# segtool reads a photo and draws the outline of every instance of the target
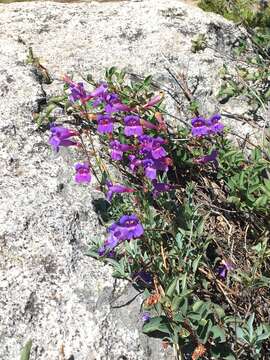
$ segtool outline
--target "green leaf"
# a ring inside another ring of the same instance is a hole
[[[225,342],[226,340],[226,334],[224,330],[220,327],[216,325],[212,327],[211,331],[213,335],[213,339],[218,339],[220,343],[221,342]]]
[[[192,269],[194,273],[196,272],[199,265],[199,263],[202,257],[202,255],[200,255],[193,261],[192,268]]]
[[[257,199],[253,205],[253,206],[258,208],[266,206],[269,200],[268,196],[267,195],[263,195]]]
[[[179,281],[179,278],[175,278],[171,283],[166,291],[166,295],[170,298],[172,297],[177,285]]]
[[[187,277],[187,273],[184,273],[182,276],[182,291],[186,289]]]
[[[210,333],[212,326],[212,321],[210,320],[206,321],[205,320],[203,325],[200,324],[197,330],[197,333],[199,337],[203,343],[206,343],[210,334]]]
[[[193,305],[192,308],[194,312],[198,312],[199,308],[200,310],[201,308],[204,304],[204,301],[200,300],[196,301]]]
[[[168,321],[166,317],[164,316],[158,316],[160,317],[155,317],[151,318],[148,322],[143,325],[143,329],[142,329],[145,334],[149,334],[155,332],[155,331],[159,331],[167,334],[170,335],[170,330],[168,326]]]
[[[264,333],[262,334],[257,337],[257,341],[261,341],[269,338],[270,337],[270,333]]]
[[[149,86],[151,84],[152,80],[152,76],[150,75],[146,77],[143,81],[144,86]]]
[[[89,250],[84,254],[87,256],[94,257],[92,258],[98,259],[100,258],[99,253],[98,255],[97,251],[93,250]]]
[[[225,317],[225,313],[224,309],[220,306],[216,304],[212,304],[214,305],[214,310],[220,319],[223,319]]]
[[[236,329],[236,337],[242,340],[244,340],[244,333],[242,329],[243,328],[241,328],[237,326]]]
[[[26,343],[21,351],[20,358],[20,360],[29,360],[30,358],[30,354],[32,346],[32,341],[31,339],[26,342],[28,343]]]
[[[253,312],[251,316],[250,315],[248,322],[247,320],[247,325],[249,333],[250,340],[252,339],[254,330],[253,329],[253,324],[255,316],[255,315]]]

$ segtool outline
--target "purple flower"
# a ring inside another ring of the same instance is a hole
[[[217,266],[216,272],[219,277],[224,280],[226,279],[228,272],[234,269],[234,265],[232,263],[224,261],[223,259],[218,267]]]
[[[58,152],[61,145],[66,147],[69,146],[74,146],[78,145],[78,143],[73,141],[74,140],[69,140],[70,137],[78,135],[78,132],[75,131],[70,129],[52,124],[50,129],[51,131],[51,135],[49,141],[50,145],[52,146],[54,150]]]
[[[152,180],[156,179],[157,175],[157,169],[156,171],[154,160],[148,158],[143,160],[142,159],[142,164],[144,168],[145,176]]]
[[[124,118],[125,127],[124,130],[124,134],[127,136],[141,136],[143,133],[143,128],[140,122],[140,118],[138,116],[134,115],[129,115]]]
[[[135,157],[137,156],[134,155],[129,155],[129,157],[128,157],[130,161],[129,167],[132,172],[135,172],[136,168],[142,165],[142,160]]]
[[[109,114],[116,112],[124,111],[126,112],[132,110],[128,106],[120,102],[117,102],[117,103],[110,104],[112,103],[107,104],[105,108],[105,112]]]
[[[132,278],[137,282],[140,284],[141,283],[143,283],[143,285],[147,285],[151,286],[153,282],[153,277],[151,273],[147,271],[142,270],[134,274]]]
[[[215,114],[208,120],[209,132],[212,133],[216,134],[217,133],[221,133],[224,129],[224,125],[218,121],[222,118],[221,117],[219,114]]]
[[[218,121],[222,118],[219,114],[215,114],[207,120],[203,117],[199,117],[192,119],[192,135],[195,136],[199,137],[208,135],[212,134],[216,134],[222,132],[224,128],[224,125]]]
[[[143,107],[144,109],[148,109],[148,108],[152,107],[158,103],[163,99],[164,95],[165,94],[161,93],[160,94],[154,97],[147,102]]]
[[[154,138],[148,135],[143,135],[139,137],[140,145],[140,153],[143,154],[151,152]]]
[[[152,180],[156,179],[157,175],[157,171],[168,171],[170,165],[171,166],[172,164],[172,160],[168,157],[164,157],[157,159],[153,159],[149,153],[148,152],[147,156],[150,156],[143,159],[138,158],[134,155],[129,155],[129,158],[130,162],[129,167],[132,172],[135,172],[137,168],[138,167],[142,166],[144,170],[144,175],[150,179]]]
[[[154,160],[167,156],[166,155],[168,154],[162,146],[166,141],[160,137],[154,138],[150,136],[146,135],[144,135],[139,137],[140,145],[140,149],[141,147],[140,153],[145,154],[150,153]]]
[[[108,115],[98,115],[98,120],[97,118],[98,124],[97,131],[100,133],[112,133],[113,131],[113,122],[112,118]]]
[[[136,191],[124,185],[118,184],[111,184],[113,183],[108,181],[108,183],[107,181],[108,191],[106,195],[106,199],[110,202],[112,199],[114,193],[130,193]]]
[[[150,314],[148,312],[144,312],[141,317],[141,319],[144,323],[148,322],[151,318]]]
[[[89,183],[91,180],[90,168],[88,163],[77,163],[75,166],[76,173],[75,177],[75,181],[78,183]]]
[[[98,251],[99,256],[102,256],[109,250],[111,253],[113,250],[118,244],[120,240],[120,239],[115,236],[114,236],[113,232],[111,233],[110,233],[108,238],[105,241],[103,245],[103,246],[100,247]]]
[[[202,117],[196,117],[198,118],[194,118],[191,120],[192,126],[192,135],[195,136],[199,136],[197,137],[208,135],[209,132],[208,123],[206,119]]]
[[[108,90],[108,85],[105,83],[101,83],[98,87],[89,94],[89,99],[97,97],[104,97]]]
[[[154,161],[155,164],[155,168],[158,170],[167,172],[169,170],[169,166],[172,166],[173,164],[172,159],[168,157],[162,157],[164,158],[160,158]]]
[[[156,199],[160,192],[167,192],[174,189],[175,187],[175,186],[170,184],[157,182],[155,179],[152,183],[154,187],[154,189],[152,193],[154,198]]]
[[[130,107],[125,104],[123,104],[120,100],[118,95],[114,93],[107,93],[105,92],[102,97],[102,98],[106,103],[105,109],[105,113],[110,114],[115,113],[113,112],[128,111],[132,110],[130,108]]]
[[[102,96],[106,103],[111,104],[117,103],[119,102],[119,98],[118,94],[114,93],[108,93],[104,92]]]
[[[139,220],[136,215],[132,214],[133,215],[125,215],[120,218],[119,223],[119,227],[124,228],[126,233],[125,235],[127,240],[140,237],[144,232],[144,230]]]
[[[86,101],[84,100],[87,99],[87,95],[88,96],[84,88],[84,84],[80,82],[81,83],[76,83],[72,82],[70,83],[69,84],[69,88],[70,92],[69,99],[71,102],[75,102],[78,100]]]
[[[114,140],[110,142],[110,148],[112,149],[111,154],[111,158],[114,160],[122,160],[123,156],[124,151],[125,152],[133,149],[133,146],[127,144],[123,144],[118,141],[118,140]]]
[[[131,240],[131,239],[140,237],[144,232],[143,228],[139,220],[136,215],[132,214],[133,215],[126,215],[122,216],[118,222],[112,224],[107,230],[109,234],[108,238],[105,241],[103,245],[98,251],[99,255],[102,256],[109,250],[111,251],[120,243],[126,240]]]
[[[207,155],[203,156],[194,160],[196,163],[203,164],[210,162],[214,162],[214,165],[217,166],[218,166],[217,158],[218,154],[218,151],[214,149],[214,151],[213,149],[209,155]]]
[[[152,149],[151,153],[154,159],[158,159],[166,156],[167,154],[167,153],[163,147],[161,145],[165,144],[165,140],[159,137],[153,140]]]

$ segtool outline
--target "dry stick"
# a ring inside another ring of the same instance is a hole
[[[253,122],[252,123],[252,125],[260,129],[263,126],[261,126],[256,123],[255,124],[253,120],[250,116],[250,118],[245,117],[244,115],[238,114],[233,114],[229,112],[221,112],[220,115],[229,118],[243,122],[243,121],[247,123]]]
[[[160,90],[164,91],[165,92],[180,106],[182,105],[180,101],[177,98],[170,90],[169,88],[168,88],[156,81],[151,81],[151,85],[155,87]],[[171,117],[181,122],[185,125],[191,128],[191,125],[187,122],[184,120],[169,113],[165,110],[163,110],[163,113],[170,117]],[[136,78],[143,79],[143,77],[136,74],[130,73],[128,74]],[[167,126],[171,127],[170,124],[167,124]]]
[[[164,251],[163,243],[161,243],[161,253],[163,261],[163,265],[166,271],[168,271],[168,269],[166,257]]]
[[[212,275],[211,276],[202,268],[198,268],[198,270],[207,276],[210,280],[213,278],[218,287],[219,288],[226,299],[228,303],[231,307],[233,310],[233,311],[237,312],[237,310],[234,305],[229,298],[227,294],[224,289],[225,287],[229,294],[230,293],[234,295],[236,295],[233,291],[226,287],[222,282],[217,279]]]
[[[91,166],[91,162],[88,151],[85,144],[83,139],[80,133],[79,132],[78,138],[79,136],[83,149],[85,154],[87,158],[89,164],[90,164],[95,177],[96,177],[97,181],[101,184],[102,183],[98,180],[100,179],[98,178],[96,173],[92,165]],[[77,126],[76,125],[77,130],[79,130]]]
[[[254,95],[261,105],[262,108],[266,115],[267,111],[265,105],[260,97],[254,89],[238,74],[238,80],[251,91],[252,94]],[[264,144],[265,136],[266,120],[265,118],[262,133],[262,145]]]
[[[186,81],[183,79],[183,75],[182,74],[182,79],[177,78],[177,72],[174,68],[175,75],[169,68],[165,67],[165,69],[170,75],[183,92],[186,98],[190,103],[194,100],[194,96],[193,95],[188,88]],[[162,56],[169,65],[171,66],[171,64],[164,54],[162,54]],[[198,111],[196,109],[194,112],[196,116],[198,116],[200,115]]]
[[[236,296],[237,294],[226,285],[218,279],[217,279],[215,275],[214,275],[208,271],[207,272],[204,268],[200,267],[197,269],[202,273],[207,276],[209,280],[213,280],[214,279],[216,283],[217,283],[223,288],[230,294]]]
[[[165,68],[166,70],[179,86],[183,92],[186,98],[190,103],[194,100],[193,96],[190,91],[187,87],[186,84],[183,83],[183,79],[182,81],[178,80],[174,74],[173,74],[169,68]],[[200,115],[198,111],[196,109],[194,112],[196,116],[198,116]]]
[[[247,233],[250,225],[248,224],[245,230],[244,244],[244,248],[247,253]]]
[[[256,145],[245,137],[245,138],[237,133],[233,131],[230,131],[231,134],[235,136],[240,138],[245,141],[253,147],[257,148],[258,149],[263,153],[266,158],[265,160],[270,161],[270,157],[265,150],[264,150],[258,145]]]
[[[269,61],[270,59],[270,57],[267,52],[260,44],[255,41],[254,40],[253,36],[257,35],[256,34],[253,30],[249,25],[245,23],[245,19],[242,18],[240,14],[240,17],[247,31],[247,33],[249,36],[249,38],[254,45],[260,50],[261,54],[261,55],[265,56]]]
[[[232,233],[232,225],[230,225],[230,224],[226,218],[222,215],[222,217],[228,226],[229,227],[228,240],[227,238],[228,245],[231,247],[230,253],[230,257],[232,257],[232,255],[234,244],[234,239],[232,239],[231,246],[230,246],[230,242]]]

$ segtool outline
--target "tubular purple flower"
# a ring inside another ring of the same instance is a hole
[[[228,272],[234,269],[234,265],[228,261],[222,260],[219,266],[217,267],[216,272],[219,277],[224,280],[225,280],[228,274]]]
[[[103,245],[98,251],[99,256],[103,256],[109,249],[111,253],[112,252],[114,248],[118,245],[119,241],[119,238],[117,237],[112,233],[110,233],[108,237],[105,241]]]
[[[160,192],[167,192],[171,190],[175,189],[175,186],[170,184],[157,182],[155,179],[152,183],[154,187],[154,189],[152,193],[154,198],[157,198]]]
[[[147,154],[147,153],[153,157],[153,159],[157,160],[158,159],[166,156],[167,154],[166,150],[160,145],[162,145],[166,143],[166,141],[160,137],[154,138],[150,136],[146,135],[144,135],[139,137],[140,145],[140,153],[143,154]]]
[[[51,131],[51,135],[49,139],[49,142],[53,149],[57,152],[59,151],[60,146],[66,146],[64,147],[73,146],[77,146],[78,144],[79,143],[72,141],[74,140],[69,140],[70,137],[75,136],[79,134],[77,131],[63,127],[59,126],[55,126],[55,124],[52,124],[50,129]]]
[[[97,97],[102,97],[100,96],[104,97],[108,90],[108,86],[107,83],[101,83],[98,87],[89,94],[88,99],[94,98]]]
[[[148,286],[152,285],[153,281],[153,277],[151,273],[147,271],[141,270],[140,271],[135,273],[132,277],[136,282],[140,284],[141,282],[144,285],[148,285]]]
[[[140,166],[141,164],[142,166],[142,160],[135,157],[137,156],[134,155],[129,155],[129,157],[128,157],[130,161],[129,167],[132,172],[135,172],[136,168]]]
[[[150,321],[151,317],[149,313],[148,312],[144,312],[141,317],[141,320],[145,323],[149,321]]]
[[[163,147],[161,145],[165,144],[165,140],[159,137],[155,139],[154,138],[152,145],[152,152],[151,150],[152,157],[156,160],[160,158],[164,157],[168,154],[167,153]]]
[[[145,176],[152,180],[156,179],[157,175],[157,169],[156,171],[154,160],[148,158],[143,160],[142,159],[142,164],[144,168]]]
[[[202,117],[196,117],[198,118],[194,118],[191,120],[192,128],[192,135],[198,137],[208,135],[209,131],[208,124],[206,119]]]
[[[131,110],[128,106],[119,102],[115,103],[108,103],[105,107],[105,113],[110,114],[117,112],[126,111],[126,112]]]
[[[209,132],[214,134],[221,133],[224,129],[224,125],[218,121],[221,119],[221,115],[217,114],[215,114],[208,120]]]
[[[222,118],[219,114],[215,114],[207,120],[203,117],[199,117],[192,119],[192,135],[195,136],[199,137],[208,135],[213,134],[221,133],[224,129],[224,125],[218,121]]]
[[[151,152],[154,138],[148,135],[143,135],[139,137],[140,146],[139,144],[140,149],[140,153],[142,154],[146,154]]]
[[[108,115],[98,115],[97,122],[98,120],[98,124],[97,131],[100,133],[112,133],[113,131],[113,119]]]
[[[126,240],[129,240],[140,237],[145,232],[139,220],[136,215],[132,214],[133,215],[126,215],[122,216],[118,222],[112,224],[107,230],[110,233],[107,239],[104,243],[102,247],[98,251],[99,255],[102,256],[109,250],[111,251],[120,243]]]
[[[80,82],[80,83],[71,82],[70,84],[69,82],[69,91],[70,89],[69,100],[72,102],[76,102],[77,100],[81,100],[83,103],[87,97],[88,96],[84,88],[84,84]]]
[[[114,183],[107,181],[108,191],[106,195],[106,199],[110,202],[111,201],[114,194],[115,193],[131,193],[135,191],[135,190],[128,187],[124,185],[118,184],[112,184]]]
[[[203,156],[194,160],[194,162],[201,164],[204,164],[210,162],[214,162],[215,166],[218,166],[217,155],[218,157],[218,151],[214,149],[214,151],[213,149],[209,155],[207,155]]]
[[[119,98],[118,94],[114,93],[110,93],[104,92],[102,95],[103,99],[107,102],[105,103],[112,104],[117,103],[119,102]]]
[[[119,226],[124,229],[126,230],[126,238],[127,240],[140,237],[144,232],[144,230],[139,220],[136,215],[132,214],[133,215],[125,215],[120,218],[119,222]]]
[[[141,136],[143,133],[143,128],[140,122],[140,118],[138,116],[134,115],[129,115],[124,118],[125,127],[124,130],[124,134],[127,136]]]
[[[75,166],[76,173],[75,177],[75,181],[78,183],[89,183],[91,180],[90,168],[88,163],[77,163]]]
[[[172,159],[168,157],[162,157],[164,158],[160,158],[156,160],[154,160],[155,166],[156,169],[162,171],[166,171],[166,173],[169,169],[169,166],[172,166],[173,164]]]
[[[125,152],[133,149],[133,146],[127,144],[123,144],[118,141],[118,140],[114,140],[110,142],[110,148],[112,149],[111,154],[111,158],[114,160],[122,160],[123,156],[124,151]]]
[[[161,93],[160,94],[154,97],[147,102],[143,107],[144,109],[148,109],[148,108],[152,107],[158,103],[163,99],[164,95],[165,94]]]
[[[116,111],[122,111],[127,112],[131,110],[131,108],[127,105],[120,102],[113,104],[113,110]]]

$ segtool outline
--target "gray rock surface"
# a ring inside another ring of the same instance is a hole
[[[31,360],[65,360],[124,359],[133,360],[170,358],[169,353],[164,353],[159,341],[152,341],[140,334],[141,324],[139,320],[140,298],[125,307],[112,307],[113,300],[116,295],[123,304],[134,296],[132,289],[125,289],[125,284],[121,283],[120,288],[124,295],[115,294],[110,268],[86,256],[87,246],[91,238],[104,236],[104,229],[100,226],[92,204],[92,199],[99,196],[94,183],[89,187],[78,186],[73,182],[71,166],[78,156],[72,150],[64,151],[55,157],[47,143],[48,133],[37,132],[31,114],[36,105],[36,100],[42,95],[41,86],[26,63],[27,49],[32,46],[34,51],[56,79],[65,73],[92,72],[98,79],[106,67],[115,65],[143,75],[153,73],[158,81],[168,85],[170,81],[164,69],[170,61],[172,69],[188,73],[191,88],[200,79],[196,94],[200,99],[204,99],[204,111],[209,114],[219,108],[214,96],[220,84],[218,71],[224,61],[223,56],[231,54],[231,45],[239,33],[233,24],[214,14],[206,14],[177,0],[146,0],[144,1],[91,3],[87,4],[27,3],[0,5],[0,162],[0,348],[0,360],[17,360],[22,346],[29,338],[34,339]],[[191,40],[197,33],[206,33],[211,47],[195,55],[191,51]],[[61,90],[60,82],[56,80],[51,85],[43,86],[48,95]],[[235,103],[233,108],[241,112],[246,108],[243,103]],[[174,105],[169,102],[169,108],[174,111]]]

